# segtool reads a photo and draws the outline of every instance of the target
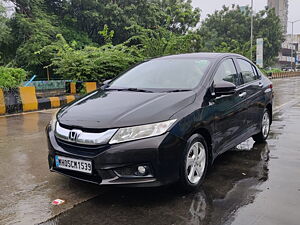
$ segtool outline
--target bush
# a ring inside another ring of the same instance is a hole
[[[260,68],[260,69],[266,76],[270,76],[274,73],[277,73],[284,72],[280,69],[276,68],[268,69],[264,69]]]
[[[139,51],[131,47],[131,48],[123,45],[119,45],[115,46],[111,45],[106,45],[98,48],[89,46],[81,50],[69,50],[61,52],[53,59],[52,64],[54,68],[55,73],[59,75],[68,80],[91,81],[101,82],[102,81],[113,78],[131,66],[141,61],[142,57],[139,55]]]
[[[0,88],[9,88],[18,87],[26,78],[26,71],[20,68],[9,68],[0,66]]]

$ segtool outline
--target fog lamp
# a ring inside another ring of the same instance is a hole
[[[114,170],[116,174],[120,177],[130,178],[145,177],[153,177],[150,167],[147,165],[137,165],[139,166],[134,166],[119,168]]]
[[[138,168],[137,169],[139,174],[144,176],[145,175],[146,175],[147,170],[146,166],[138,166]]]

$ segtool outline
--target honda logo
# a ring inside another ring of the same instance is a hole
[[[81,130],[71,130],[69,133],[69,140],[73,142],[77,142],[77,141],[79,137],[82,132]]]

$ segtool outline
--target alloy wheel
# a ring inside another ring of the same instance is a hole
[[[205,148],[201,142],[195,142],[190,148],[187,155],[186,164],[186,173],[188,181],[193,184],[197,184],[201,179],[204,173],[205,168],[206,164],[206,153]]]
[[[266,137],[267,139],[268,133],[269,135],[270,125],[270,120],[269,113],[266,111],[263,116],[262,123],[262,133],[265,139]]]

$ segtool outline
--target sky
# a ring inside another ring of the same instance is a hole
[[[251,0],[192,0],[193,2],[193,6],[195,7],[199,7],[202,11],[201,20],[205,19],[206,15],[212,13],[216,10],[217,10],[221,9],[223,5],[229,6],[232,4],[238,4],[242,6],[249,5],[251,4]],[[300,0],[289,0],[289,21],[291,21],[300,20],[300,4]],[[267,0],[254,0],[254,11],[258,11],[264,8],[267,4]],[[300,34],[300,21],[299,22],[294,24],[294,33]],[[291,33],[291,24],[289,23],[288,29],[288,33]]]

